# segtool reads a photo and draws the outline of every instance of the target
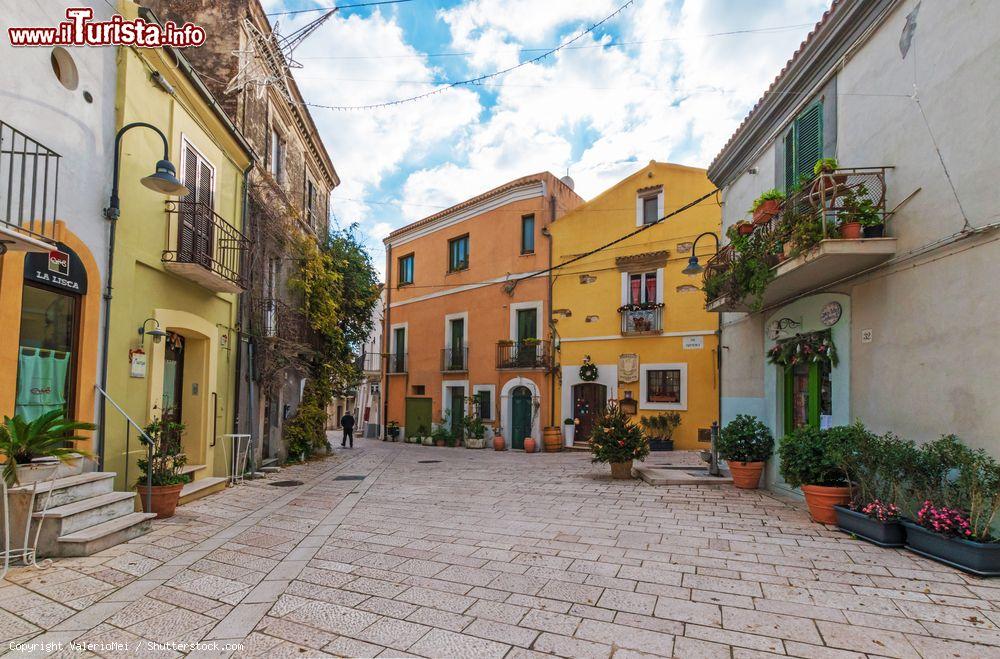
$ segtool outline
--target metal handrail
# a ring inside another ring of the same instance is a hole
[[[146,503],[145,510],[149,513],[152,509],[151,503],[152,485],[152,466],[153,452],[155,443],[152,439],[117,403],[109,394],[98,385],[94,385],[97,392],[119,412],[126,421],[126,425],[125,480],[125,487],[128,488],[128,478],[130,431],[130,426],[135,428],[139,435],[139,440],[147,446],[147,474]]]

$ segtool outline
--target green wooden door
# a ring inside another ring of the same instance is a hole
[[[784,432],[787,433],[799,427],[808,426],[815,428],[821,427],[822,418],[832,416],[832,388],[830,368],[828,364],[812,362],[785,367],[784,376]]]
[[[429,435],[432,427],[432,400],[428,398],[407,397],[405,409],[405,429],[406,437],[423,436]]]
[[[532,434],[531,420],[532,396],[530,391],[525,387],[516,387],[511,394],[511,446],[515,449],[524,449],[524,439]]]
[[[461,439],[463,434],[462,429],[462,420],[464,416],[464,409],[465,401],[463,387],[449,387],[450,395],[450,404],[449,408],[450,412],[449,419],[450,425],[449,429],[455,438]]]
[[[537,333],[537,309],[522,309],[517,311],[517,340],[521,341],[528,339],[538,338]]]

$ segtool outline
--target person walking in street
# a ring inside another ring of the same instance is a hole
[[[350,448],[353,448],[353,431],[355,423],[355,419],[349,410],[348,410],[344,416],[340,420],[340,424],[342,427],[343,432],[342,447],[346,447],[348,439],[350,443]]]

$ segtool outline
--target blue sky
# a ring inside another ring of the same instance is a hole
[[[637,0],[616,17],[561,52],[480,86],[453,88],[422,100],[385,109],[358,111],[310,109],[343,182],[333,193],[332,211],[341,226],[357,221],[379,266],[383,257],[381,239],[391,230],[516,177],[546,169],[560,176],[569,172],[583,198],[591,198],[652,159],[706,167],[829,4],[827,0]],[[332,105],[363,105],[407,97],[517,64],[571,38],[619,8],[626,0],[414,0],[406,3],[340,11],[311,36],[294,54],[303,67],[293,73],[308,103]],[[268,12],[327,6],[327,0],[263,0]],[[286,34],[321,14],[307,13],[272,18]]]

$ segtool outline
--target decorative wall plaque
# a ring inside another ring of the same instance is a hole
[[[619,382],[624,383],[631,383],[639,381],[639,358],[637,354],[622,354],[619,358],[618,370],[619,376]]]

